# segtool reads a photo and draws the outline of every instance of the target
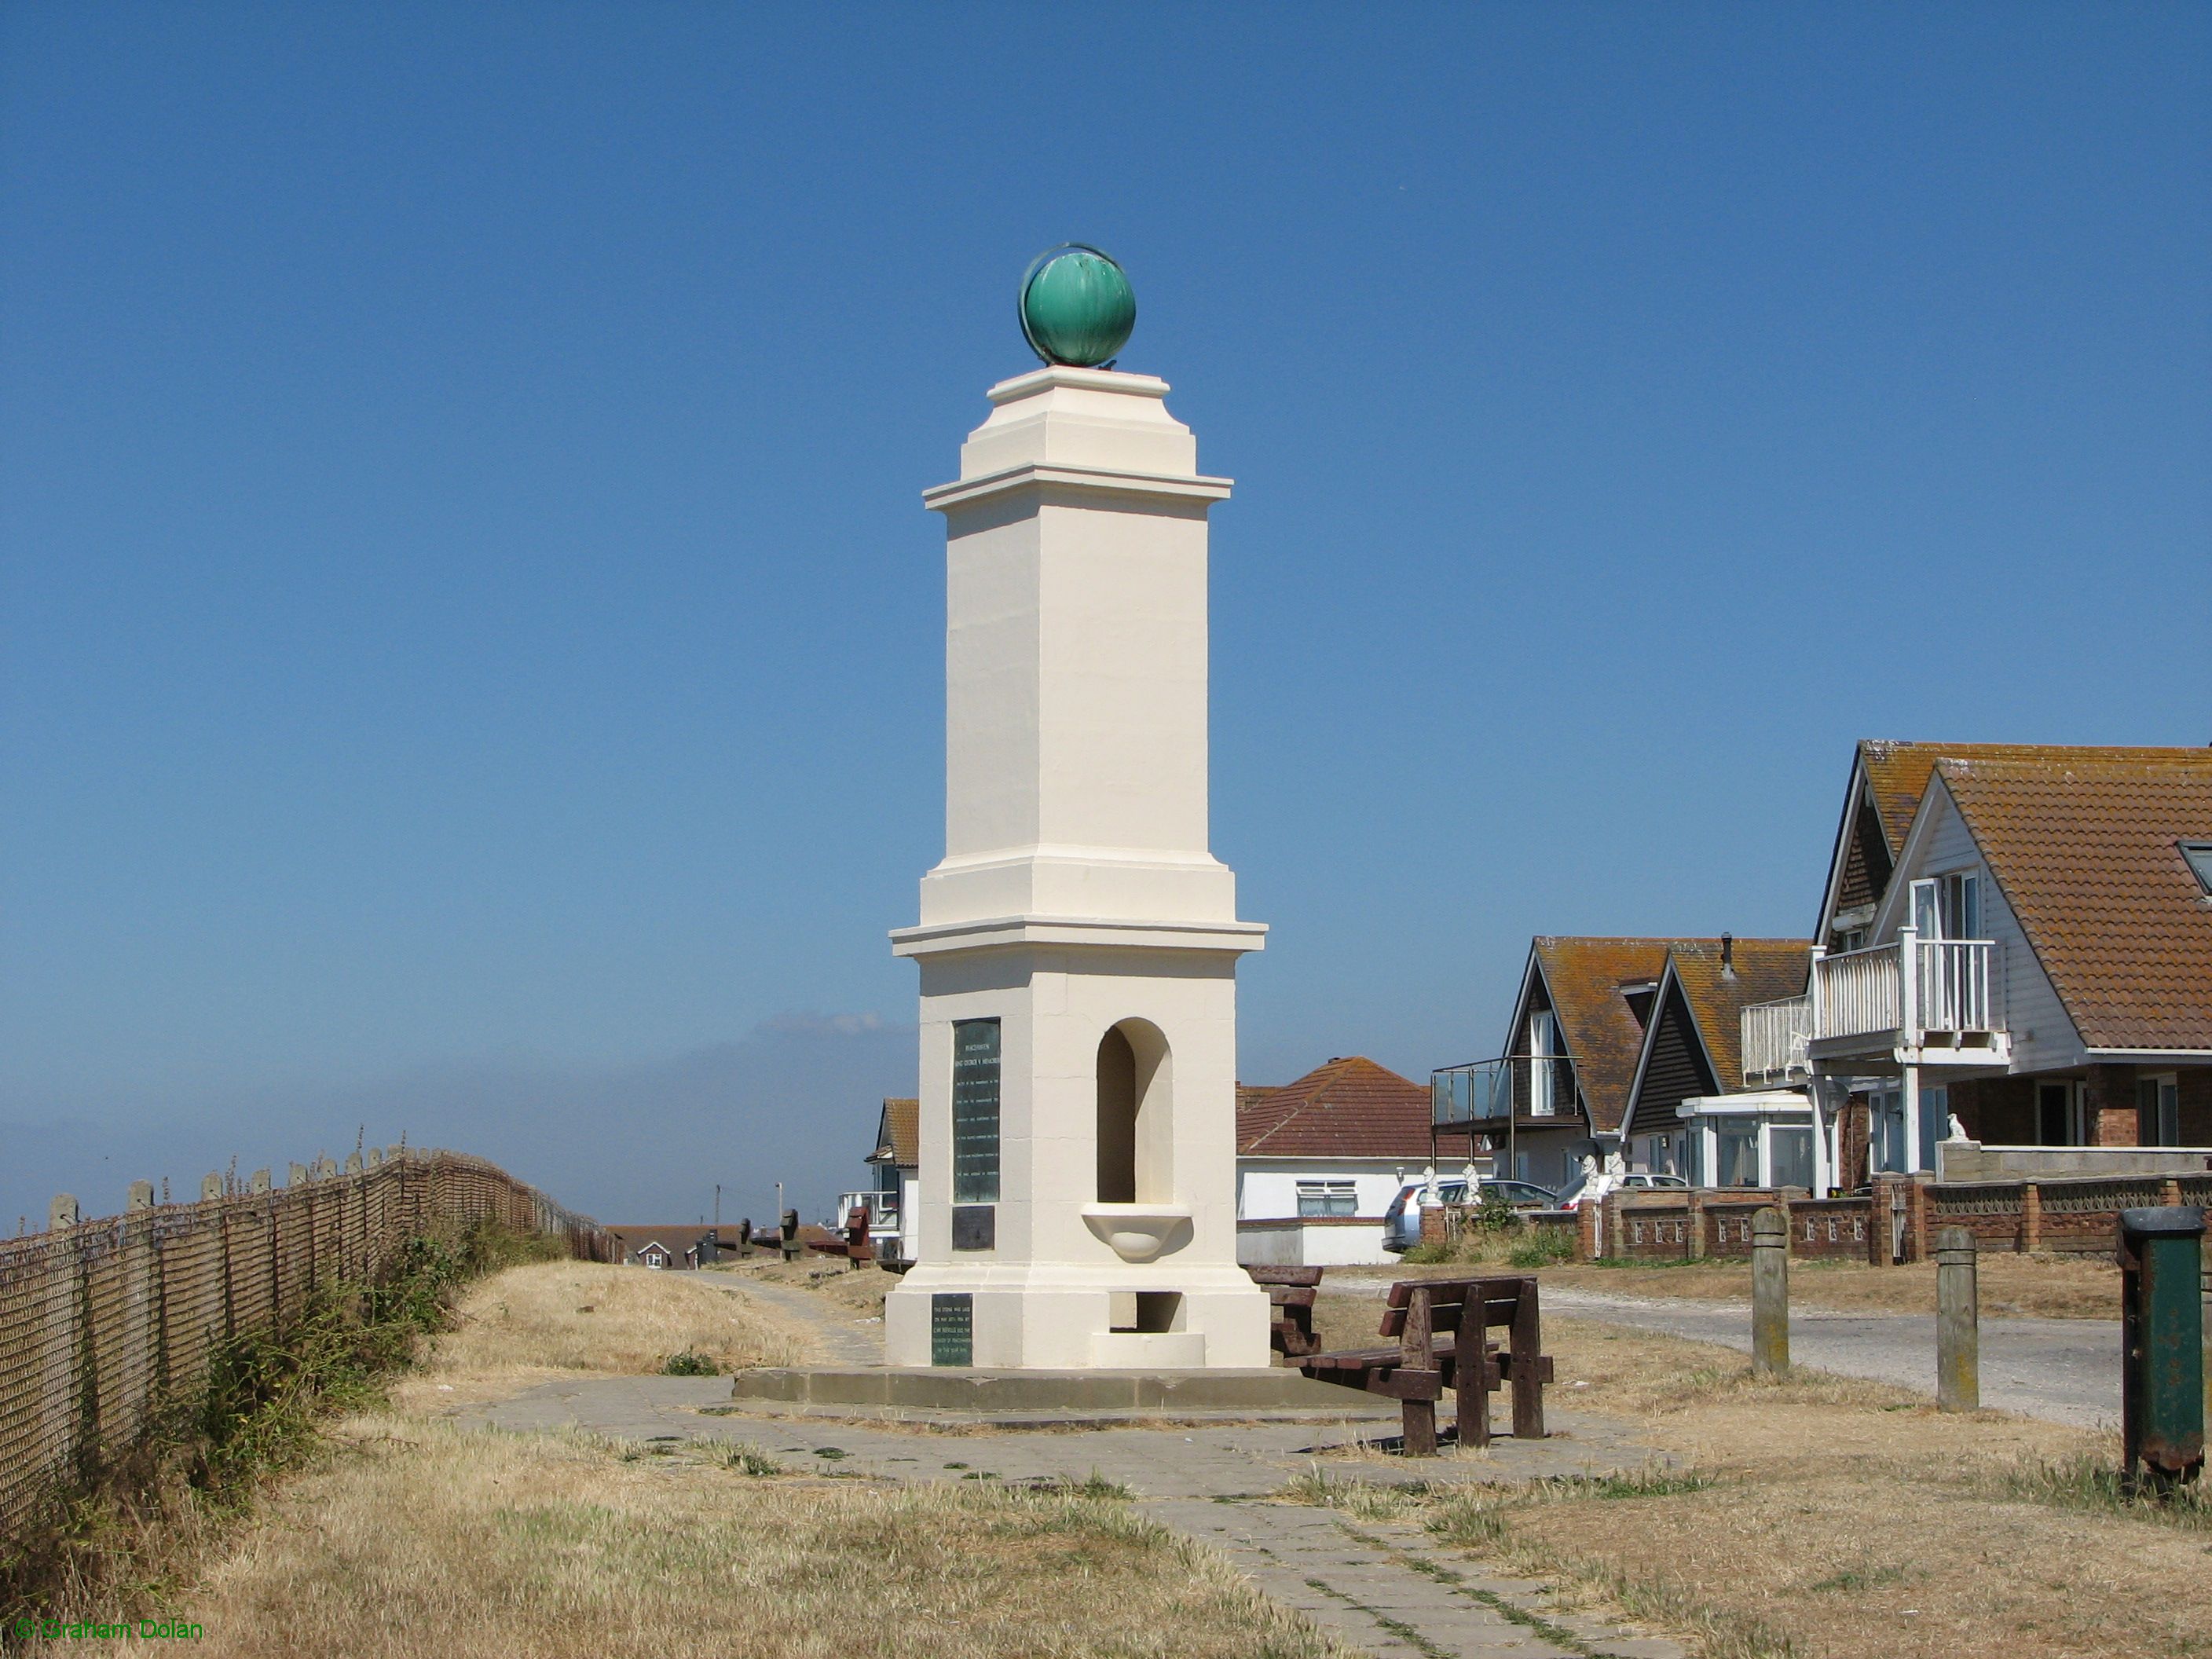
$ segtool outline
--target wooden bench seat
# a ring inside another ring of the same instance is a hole
[[[1291,1359],[1314,1352],[1320,1346],[1313,1330],[1313,1310],[1324,1269],[1318,1267],[1283,1267],[1247,1264],[1246,1271],[1254,1282],[1267,1289],[1273,1313],[1270,1343],[1274,1351]]]
[[[1460,1444],[1480,1446],[1491,1440],[1488,1394],[1504,1383],[1511,1386],[1513,1433],[1518,1438],[1544,1437],[1542,1389],[1553,1376],[1553,1361],[1541,1353],[1537,1281],[1531,1276],[1398,1281],[1390,1288],[1378,1334],[1399,1339],[1396,1346],[1306,1353],[1292,1360],[1310,1377],[1401,1401],[1406,1452],[1430,1455],[1437,1450],[1436,1405],[1446,1388],[1454,1390]],[[1510,1347],[1502,1352],[1486,1336],[1492,1326],[1508,1330]]]
[[[870,1238],[871,1214],[865,1206],[852,1211],[844,1237],[809,1241],[808,1248],[817,1252],[847,1260],[849,1267],[858,1267],[874,1259],[875,1250]]]

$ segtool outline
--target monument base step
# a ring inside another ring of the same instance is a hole
[[[769,1368],[740,1372],[732,1380],[732,1405],[720,1410],[822,1414],[1000,1419],[1032,1425],[1059,1421],[1206,1419],[1329,1421],[1397,1417],[1395,1402],[1312,1380],[1287,1369],[1078,1371],[941,1368]]]

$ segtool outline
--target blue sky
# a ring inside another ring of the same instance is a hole
[[[819,1199],[855,1179],[877,1094],[911,1087],[913,969],[886,950],[941,842],[941,525],[921,508],[995,380],[1025,367],[1012,295],[1031,255],[1072,237],[1104,245],[1132,271],[1141,314],[1122,366],[1159,374],[1237,498],[1214,514],[1214,841],[1272,940],[1244,973],[1242,1073],[1264,1082],[1358,1051],[1413,1073],[1494,1050],[1532,932],[1793,933],[1808,927],[1853,741],[1860,736],[2142,743],[2211,740],[2212,12],[2199,5],[766,8],[658,5],[119,6],[18,3],[0,11],[0,1210],[38,1213],[57,1185],[106,1212],[127,1182],[410,1137],[480,1150],[605,1217],[769,1210],[777,1177]]]

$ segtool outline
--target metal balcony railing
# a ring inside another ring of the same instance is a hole
[[[1566,1056],[1515,1054],[1438,1069],[1431,1077],[1432,1123],[1438,1127],[1465,1127],[1495,1123],[1502,1129],[1510,1123],[1570,1115],[1576,1110],[1577,1094],[1572,1063]]]

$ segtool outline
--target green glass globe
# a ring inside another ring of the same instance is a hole
[[[1124,347],[1133,328],[1137,311],[1133,288],[1121,267],[1101,250],[1082,244],[1068,244],[1040,256],[1025,274],[1020,291],[1019,315],[1024,334],[1031,349],[1045,363],[1092,368],[1109,362]]]

